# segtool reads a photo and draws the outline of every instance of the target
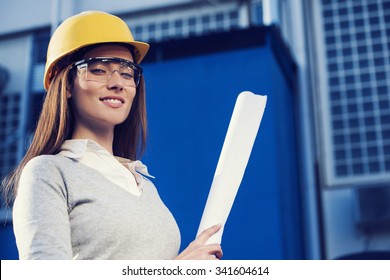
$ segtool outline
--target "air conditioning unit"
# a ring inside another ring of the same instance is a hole
[[[381,185],[373,186],[359,187],[355,189],[355,198],[356,220],[356,225],[360,228],[366,230],[390,230],[390,184],[388,185]]]

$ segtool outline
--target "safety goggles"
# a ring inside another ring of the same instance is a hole
[[[72,67],[77,67],[78,76],[83,78],[88,81],[93,81],[103,83],[107,83],[112,76],[116,71],[119,74],[123,81],[124,86],[136,87],[138,86],[142,76],[142,68],[137,64],[128,60],[119,58],[111,57],[95,57],[81,60],[74,63]]]

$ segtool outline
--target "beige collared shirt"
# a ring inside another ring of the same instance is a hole
[[[148,177],[155,178],[149,174],[146,166],[139,160],[135,161],[119,157],[116,157],[111,154],[105,149],[95,142],[88,139],[74,139],[72,140],[66,140],[61,147],[61,151],[59,154],[76,160],[83,164],[100,172],[109,180],[129,192],[137,196],[142,195],[142,181],[144,178],[140,174]]]

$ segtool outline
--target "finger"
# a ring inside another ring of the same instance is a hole
[[[214,253],[215,257],[220,260],[221,258],[222,260],[223,254],[222,250],[220,250],[215,252]]]
[[[217,225],[212,226],[206,229],[198,236],[197,240],[201,243],[203,244],[207,242],[208,239],[220,230],[222,226],[221,224],[217,224]]]
[[[208,252],[209,254],[214,256],[219,259],[221,259],[223,255],[222,249],[220,245],[218,244],[211,244],[206,246],[208,246]]]

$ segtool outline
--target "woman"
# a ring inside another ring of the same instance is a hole
[[[44,79],[44,86],[47,92],[39,121],[30,147],[21,163],[6,184],[9,190],[13,184],[15,199],[13,213],[14,230],[21,259],[218,259],[222,257],[220,244],[206,245],[207,240],[221,228],[219,224],[202,232],[179,256],[180,235],[176,222],[159,197],[154,185],[148,179],[149,175],[146,167],[138,159],[144,150],[146,141],[146,117],[144,81],[139,64],[148,51],[149,44],[135,41],[126,23],[117,17],[103,12],[85,12],[65,20],[55,31],[49,43]]]

